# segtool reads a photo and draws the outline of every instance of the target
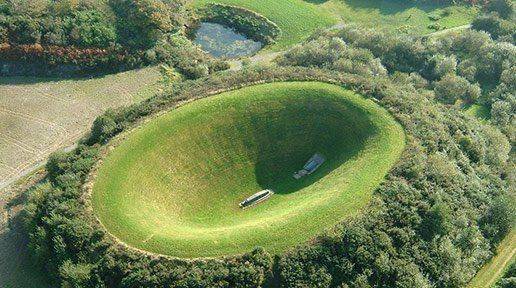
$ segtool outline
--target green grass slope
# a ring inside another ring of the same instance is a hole
[[[434,3],[415,3],[411,1],[365,0],[330,0],[326,1],[320,0],[307,1],[303,0],[262,0],[258,1],[252,0],[195,0],[193,5],[199,6],[209,3],[220,3],[244,7],[261,14],[277,24],[282,30],[283,34],[275,45],[271,46],[270,50],[277,51],[282,50],[294,44],[301,42],[318,29],[328,28],[339,22],[356,23],[368,27],[413,34],[423,35],[436,31],[429,28],[430,24],[438,25],[443,29],[469,24],[478,13],[478,9],[470,6],[449,5]]]
[[[308,1],[298,0],[284,0],[280,1],[274,0],[262,0],[258,1],[252,0],[195,0],[193,5],[202,5],[208,3],[219,3],[233,5],[243,7],[254,11],[266,17],[270,20],[277,24],[282,31],[282,35],[277,39],[277,43],[270,48],[273,50],[282,50],[294,44],[301,42],[319,28],[329,27],[336,23],[337,19],[331,14]]]
[[[516,260],[516,230],[512,229],[511,231],[498,246],[496,250],[496,255],[480,269],[468,285],[467,288],[490,288],[502,277],[508,266]]]
[[[96,215],[112,234],[132,246],[153,252],[181,257],[206,257],[240,253],[261,246],[272,252],[279,252],[310,238],[341,221],[344,217],[356,214],[371,198],[372,193],[402,152],[405,142],[403,129],[385,110],[374,103],[338,86],[315,82],[291,82],[259,85],[238,90],[194,102],[157,118],[128,134],[125,140],[108,155],[99,169],[93,188],[92,201]],[[321,153],[328,159],[317,172],[299,181],[292,179],[292,173],[300,169],[308,158],[316,152]],[[238,202],[267,187],[277,192],[266,202],[245,210],[238,208]]]
[[[336,14],[346,22],[352,22],[360,24],[366,27],[379,28],[412,34],[423,35],[436,31],[428,26],[432,24],[437,25],[444,29],[451,28],[468,24],[473,20],[478,12],[478,9],[470,6],[460,5],[452,5],[440,4],[435,1],[429,1],[425,2],[421,1],[403,1],[381,0],[330,0],[321,5],[322,7]]]

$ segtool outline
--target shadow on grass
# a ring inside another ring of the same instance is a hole
[[[51,287],[49,280],[40,268],[35,266],[31,258],[27,247],[28,237],[23,226],[20,214],[21,207],[20,203],[24,202],[24,196],[20,195],[4,206],[12,212],[11,218],[6,213],[0,217],[9,217],[9,219],[3,219],[9,224],[2,226],[0,223],[0,287],[13,288],[47,288]]]
[[[33,76],[29,75],[25,76],[4,76],[0,77],[0,85],[27,85],[45,83],[55,83],[63,81],[85,81],[95,79],[100,79],[108,77],[115,75],[129,72],[134,71],[138,71],[149,67],[144,67],[140,68],[102,73],[95,73],[90,75],[82,76],[58,77]]]
[[[440,8],[445,8],[451,6],[450,4],[442,3],[434,3],[419,1],[414,1],[394,0],[390,1],[386,0],[339,0],[345,3],[352,8],[357,9],[371,9],[378,10],[381,14],[386,15],[390,15],[403,12],[404,11],[412,8],[416,8],[423,11],[428,13]]]
[[[55,77],[48,77],[22,76],[16,76],[0,77],[0,85],[28,85],[37,84],[56,83],[64,81],[85,81],[93,79],[100,79],[114,74],[108,74],[99,76],[92,77],[65,77],[61,78]]]
[[[329,1],[330,0],[304,0],[304,2],[306,2],[319,5],[322,4],[323,4]]]
[[[289,194],[311,185],[327,175],[347,161],[358,155],[365,147],[367,140],[378,132],[363,111],[351,105],[344,110],[336,103],[332,101],[320,101],[316,103],[306,99],[292,105],[284,105],[281,110],[274,113],[276,115],[251,113],[249,119],[255,141],[258,144],[255,163],[255,178],[262,189],[271,189],[278,194]],[[326,161],[317,171],[298,180],[293,178],[293,173],[301,169],[309,158],[316,153],[320,153],[325,157]]]

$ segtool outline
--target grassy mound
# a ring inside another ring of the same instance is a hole
[[[126,139],[109,154],[99,169],[93,189],[92,201],[95,213],[110,232],[129,245],[153,252],[181,257],[205,257],[240,253],[261,246],[272,252],[279,252],[293,245],[307,240],[357,211],[366,204],[374,190],[397,159],[404,147],[404,133],[399,124],[383,109],[374,103],[340,87],[316,82],[290,82],[253,86],[194,102],[151,121],[127,135]],[[317,172],[301,180],[293,180],[292,173],[302,167],[306,160],[316,152],[323,154],[327,160]],[[276,192],[268,201],[245,210],[238,208],[238,202],[266,187]]]

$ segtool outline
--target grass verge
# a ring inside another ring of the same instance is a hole
[[[496,251],[496,255],[486,264],[479,270],[468,286],[468,288],[489,288],[493,286],[503,274],[508,265],[509,265],[516,260],[516,230],[512,229],[511,231],[499,245]]]

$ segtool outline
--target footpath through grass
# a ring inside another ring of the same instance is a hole
[[[289,82],[260,85],[237,90],[194,102],[151,121],[125,136],[125,140],[109,154],[100,168],[94,185],[92,199],[95,212],[110,232],[126,243],[148,251],[182,257],[203,257],[236,254],[261,246],[272,252],[278,252],[305,241],[340,222],[344,218],[358,213],[371,197],[373,191],[381,182],[404,148],[404,131],[388,112],[373,102],[340,87],[316,82]],[[318,151],[328,159],[317,172],[299,181],[293,179],[292,173],[300,169],[308,158]],[[277,192],[268,201],[246,210],[240,210],[238,203],[256,192],[269,188]]]
[[[493,286],[503,274],[506,269],[512,262],[516,261],[516,230],[513,228],[511,231],[499,245],[497,248],[497,254],[486,264],[481,268],[472,280],[468,286],[468,288],[489,288]]]

